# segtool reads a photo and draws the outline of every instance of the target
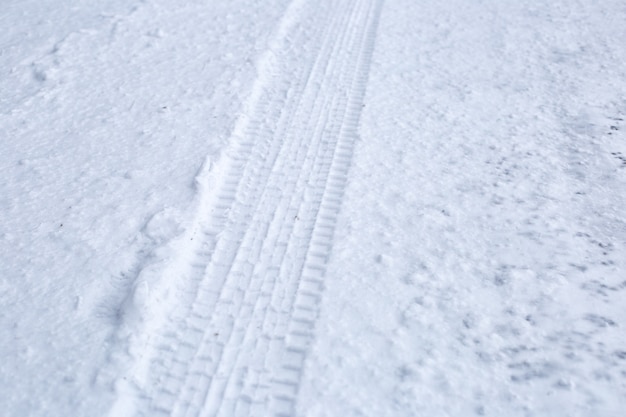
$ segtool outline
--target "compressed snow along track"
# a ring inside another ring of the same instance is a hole
[[[348,2],[294,2],[287,11],[268,50],[258,63],[258,76],[245,112],[238,121],[229,148],[216,164],[207,163],[197,180],[201,194],[200,211],[177,260],[172,261],[168,275],[176,277],[175,289],[166,278],[140,279],[127,309],[127,327],[151,335],[133,335],[130,351],[142,351],[132,372],[120,381],[120,399],[110,414],[193,416],[293,415],[303,365],[312,336],[324,285],[324,271],[332,244],[335,221],[340,205],[351,159],[382,1],[357,0]]]

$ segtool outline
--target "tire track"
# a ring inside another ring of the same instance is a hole
[[[299,223],[303,220],[299,216],[303,215],[299,212],[303,199],[303,192],[306,188],[306,183],[312,175],[313,172],[319,171],[320,163],[320,159],[325,158],[324,152],[331,148],[327,143],[322,143],[321,138],[325,135],[332,137],[336,137],[336,132],[329,131],[328,126],[331,118],[337,114],[339,109],[336,104],[336,96],[330,97],[326,96],[323,100],[319,99],[315,102],[318,110],[313,113],[317,122],[312,129],[313,133],[311,137],[308,141],[311,145],[303,162],[310,161],[309,165],[305,164],[299,171],[297,177],[298,181],[292,183],[286,194],[291,196],[289,203],[290,208],[287,212],[292,212],[279,223],[281,231],[287,225],[291,226],[289,231],[293,230],[293,219],[297,218]],[[325,61],[322,86],[319,89],[324,89],[323,82],[336,80],[345,69],[346,65],[343,65],[334,69],[330,69],[331,60],[325,57],[320,61]],[[334,46],[330,56],[347,53],[346,47],[352,43],[345,41],[348,34],[344,32],[331,42]],[[246,325],[242,338],[247,339],[251,344],[259,336],[252,326]],[[241,410],[246,410],[246,402],[253,402],[254,395],[246,394],[246,401],[238,401],[236,409]],[[355,13],[351,13],[345,17],[353,20],[351,22],[343,21],[339,25],[354,28]],[[262,308],[260,311],[256,305],[254,311],[266,318],[266,310]],[[291,278],[298,275],[298,271],[291,271],[285,275]],[[259,383],[257,383],[248,388],[253,394]],[[292,293],[282,299],[289,300],[293,300],[294,294]],[[300,160],[297,156],[294,168],[301,166]],[[285,332],[276,332],[273,328],[268,334],[282,334]],[[227,372],[229,376],[229,380],[233,380],[235,373]],[[299,261],[304,258],[302,253],[299,257],[296,253],[295,259]],[[278,259],[272,265],[282,265],[281,259]],[[287,325],[287,321],[283,316],[282,324],[283,328]],[[301,150],[306,147],[299,145],[298,149]],[[331,85],[327,88],[335,88],[337,85]],[[237,360],[241,359],[243,355],[238,355]],[[256,402],[262,402],[259,398]],[[298,282],[292,279],[291,282]],[[222,395],[217,398],[224,398]],[[246,368],[243,364],[241,368]],[[295,241],[294,237],[290,240]],[[289,252],[294,254],[293,250]],[[230,414],[230,411],[225,414]],[[235,368],[239,363],[238,361]]]
[[[183,264],[171,311],[152,349],[142,408],[146,415],[198,416],[293,415],[307,349],[314,336],[314,324],[319,311],[326,265],[331,252],[334,229],[352,156],[382,1],[355,0],[338,4],[329,0],[312,4],[297,2],[291,5],[263,62],[247,111],[242,116],[233,134],[232,146],[204,180],[203,187],[214,190],[204,203],[204,218],[197,221],[195,250]]]

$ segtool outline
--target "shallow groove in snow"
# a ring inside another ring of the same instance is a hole
[[[213,167],[208,161],[197,182],[202,193],[200,211],[191,231],[193,240],[169,269],[170,280],[162,280],[160,289],[149,290],[161,296],[139,307],[142,317],[162,315],[138,331],[157,333],[143,340],[142,355],[129,378],[136,386],[134,403],[140,415],[170,415],[174,416],[293,415],[307,349],[312,340],[324,284],[323,279],[332,244],[335,223],[347,178],[371,59],[381,2],[357,0],[338,4],[329,1],[314,5],[295,1],[287,11],[268,50],[257,65],[259,73],[246,110],[234,130],[231,145]]]

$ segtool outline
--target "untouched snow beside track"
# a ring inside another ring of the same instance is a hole
[[[619,416],[626,407],[626,200],[626,10],[619,1],[540,1],[282,0],[236,0],[224,2],[154,0],[131,2],[10,2],[1,17],[0,50],[0,324],[0,415],[189,416],[553,416]]]
[[[126,344],[117,335],[125,300],[139,274],[160,269],[170,256],[166,243],[186,229],[197,206],[194,178],[207,159],[218,159],[256,78],[256,64],[286,7],[287,1],[231,1],[208,7],[204,1],[176,2],[158,0],[117,8],[86,1],[72,7],[66,2],[16,2],[2,11],[1,56],[2,81],[0,117],[0,284],[1,308],[0,415],[37,416],[103,415],[112,403],[112,380],[125,370],[117,368],[117,357]]]
[[[626,152],[626,11],[621,2],[552,1],[548,3],[500,1],[460,2],[425,2],[385,0],[355,155],[337,229],[315,341],[305,369],[297,416],[361,415],[374,416],[621,416],[626,408],[626,168],[623,157]]]

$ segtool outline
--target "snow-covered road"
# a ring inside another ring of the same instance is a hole
[[[98,2],[94,0],[26,2],[9,0],[0,19],[0,295],[0,416],[471,416],[620,416],[626,406],[626,123],[626,11],[621,1],[550,1],[278,0],[188,1],[182,6],[170,0]]]

